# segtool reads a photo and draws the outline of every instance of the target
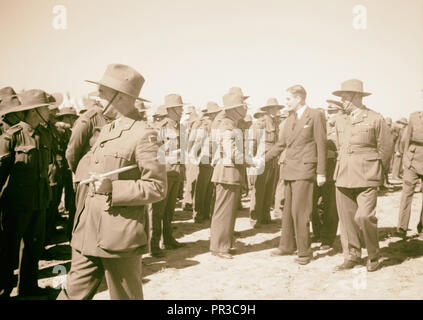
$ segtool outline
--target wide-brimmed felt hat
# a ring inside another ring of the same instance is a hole
[[[111,64],[107,66],[105,73],[99,81],[84,80],[87,82],[92,83],[110,88],[119,92],[126,94],[135,99],[147,102],[151,101],[139,97],[140,92],[145,80],[141,74],[131,67],[126,65],[120,64]]]
[[[136,101],[135,104],[135,108],[140,112],[146,112],[149,108],[145,105],[143,101]]]
[[[162,105],[160,105],[156,110],[154,114],[153,113],[153,117],[158,117],[167,116],[167,110],[166,106]]]
[[[266,112],[260,109],[258,110],[255,112],[254,112],[253,116],[256,120],[257,119],[261,116],[265,115],[266,113]]]
[[[403,117],[402,118],[396,121],[396,122],[401,124],[408,125],[408,121],[407,118]]]
[[[18,98],[15,91],[12,87],[6,87],[0,89],[0,115],[4,115],[14,111],[9,111],[11,110],[15,107],[19,106],[21,103]]]
[[[243,96],[236,93],[228,93],[224,95],[222,99],[223,101],[223,110],[228,110],[240,107],[247,107],[247,105],[244,100]]]
[[[249,98],[249,96],[245,96],[243,93],[242,89],[238,87],[233,87],[231,88],[230,88],[228,93],[232,93],[237,94],[241,96],[242,96],[243,100],[245,100]]]
[[[280,105],[277,99],[275,98],[269,98],[266,103],[266,104],[259,109],[264,110],[265,110],[269,108],[273,108],[278,107],[276,108],[282,109],[286,107],[284,105]]]
[[[182,101],[182,97],[178,94],[169,94],[165,96],[164,106],[167,108],[184,107],[182,106],[186,105],[190,103],[185,103]]]
[[[329,104],[328,105],[327,109],[330,110],[334,111],[343,110],[343,103],[339,101],[329,99],[325,101]]]
[[[189,114],[188,115],[193,113],[197,113],[197,111],[195,107],[196,106],[189,106],[185,112],[185,114]]]
[[[49,96],[45,91],[38,89],[32,89],[21,92],[18,96],[19,101],[20,99],[21,105],[15,107],[9,112],[18,112],[43,107],[48,107],[53,103],[50,100]]]
[[[205,114],[211,114],[216,113],[221,111],[221,109],[217,103],[213,101],[211,101],[207,103],[206,108],[205,108],[201,111]]]
[[[361,95],[363,97],[371,95],[371,93],[365,92],[363,90],[363,83],[361,80],[355,79],[351,79],[341,83],[341,90],[334,91],[332,94],[336,96],[342,97],[344,93],[352,93]]]
[[[7,87],[0,89],[0,116],[8,114],[8,113],[13,112],[12,110],[16,107],[20,105],[21,103],[18,98],[15,91],[14,91],[12,87]]]
[[[78,117],[77,111],[72,107],[63,107],[56,116],[58,118],[66,116],[71,116]]]

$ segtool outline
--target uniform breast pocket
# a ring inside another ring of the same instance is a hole
[[[361,144],[371,144],[376,143],[374,136],[374,130],[372,127],[364,126],[357,126],[357,128],[354,128],[353,133],[354,139],[354,143]]]
[[[412,136],[412,140],[415,141],[419,142],[423,142],[423,126],[421,125],[416,125],[413,129]]]
[[[275,142],[276,138],[276,129],[272,128],[274,129],[266,129],[266,137],[265,135],[266,142]]]
[[[382,178],[382,167],[380,157],[379,155],[368,155],[364,157],[363,162],[363,171],[366,178],[370,181],[380,181]]]
[[[18,146],[14,149],[15,153],[15,165],[17,166],[21,166],[27,168],[35,168],[38,157],[38,151],[35,146]]]
[[[132,155],[132,151],[131,150],[123,149],[114,149],[109,152],[104,153],[104,160],[105,162],[104,167],[105,171],[109,171],[129,165],[131,162]]]

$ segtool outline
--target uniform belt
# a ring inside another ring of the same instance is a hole
[[[415,141],[411,141],[411,144],[418,146],[423,146],[423,142]]]
[[[371,152],[372,153],[378,153],[378,151],[376,148],[372,147],[356,147],[350,146],[345,148],[342,150],[349,154],[354,154],[352,153],[358,154],[362,154]]]

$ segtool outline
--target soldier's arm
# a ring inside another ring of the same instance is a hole
[[[89,142],[90,136],[90,132],[92,132],[91,124],[88,119],[81,119],[81,121],[78,121],[73,129],[68,145],[66,152],[66,157],[70,170],[75,173],[79,162],[84,155],[83,152]]]
[[[149,129],[144,131],[137,144],[135,154],[135,159],[142,176],[137,180],[118,180],[112,181],[112,206],[138,206],[157,202],[161,200],[165,197],[167,189],[167,175],[165,165],[159,162],[157,155],[159,144],[157,140],[157,133]]]
[[[279,139],[275,145],[268,151],[266,152],[265,157],[265,162],[267,162],[275,158],[276,157],[280,156],[280,155],[286,147],[286,138],[285,125],[286,119],[283,126],[283,127],[279,135]]]
[[[13,137],[6,132],[0,136],[0,191],[2,190],[11,170],[12,165],[14,160],[14,154],[12,145],[14,145],[12,141]]]
[[[323,112],[316,112],[314,117],[313,130],[314,138],[316,143],[317,151],[317,167],[316,172],[320,175],[326,175],[326,171],[327,149],[327,140],[326,121]]]
[[[381,158],[382,162],[383,168],[388,168],[390,158],[392,153],[393,147],[393,143],[391,137],[390,131],[385,121],[382,117],[378,117],[375,122],[375,126],[377,138],[377,144],[378,152]]]
[[[399,142],[399,153],[402,155],[407,151],[410,143],[413,124],[412,118],[410,115],[409,124],[404,130],[404,131],[400,137],[398,138]]]

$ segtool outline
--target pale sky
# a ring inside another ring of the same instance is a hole
[[[140,95],[160,105],[167,93],[180,93],[184,100],[202,109],[210,99],[222,104],[222,96],[233,86],[240,86],[248,96],[252,108],[261,107],[269,97],[276,97],[283,103],[285,88],[295,84],[302,84],[308,92],[308,104],[312,107],[326,107],[325,99],[335,98],[330,94],[339,88],[342,81],[352,78],[363,79],[365,90],[374,93],[363,101],[367,106],[395,120],[423,107],[423,0],[178,0],[0,0],[0,87],[13,86],[16,90],[38,88],[51,92],[69,92],[74,97],[93,91],[95,87],[82,81],[86,79],[99,80],[108,63],[125,63],[138,70],[147,79]],[[368,18],[366,30],[354,30],[353,25],[353,7],[359,4],[366,6]],[[67,30],[57,30],[52,27],[54,5],[64,5],[67,10]]]

